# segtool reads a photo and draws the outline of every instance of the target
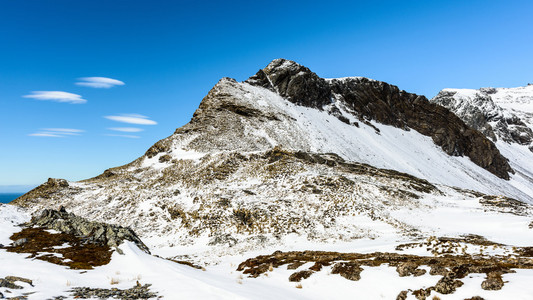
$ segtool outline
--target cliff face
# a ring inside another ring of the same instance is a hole
[[[478,130],[494,141],[501,140],[507,143],[514,143],[528,146],[533,152],[533,113],[528,106],[533,105],[533,86],[506,89],[488,88],[482,88],[478,90],[458,89],[447,89],[443,90],[435,97],[430,101],[446,107],[452,111],[471,127]]]
[[[500,153],[493,143],[477,130],[470,127],[453,113],[444,107],[430,102],[423,96],[405,92],[397,87],[386,83],[365,78],[350,78],[326,80],[319,77],[309,69],[287,60],[280,59],[273,62],[246,81],[250,84],[267,88],[275,92],[295,104],[322,110],[336,101],[340,102],[349,113],[362,120],[374,120],[380,123],[408,130],[413,129],[422,134],[429,137],[449,155],[469,157],[474,163],[503,179],[509,179],[509,173],[513,172],[506,159]]]

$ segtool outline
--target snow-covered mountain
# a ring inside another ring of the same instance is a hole
[[[511,166],[516,172],[515,178],[522,183],[524,191],[531,195],[533,193],[529,188],[533,182],[533,85],[530,84],[524,87],[510,88],[482,88],[478,90],[468,89],[444,89],[430,101],[450,109],[468,125],[478,130],[493,141],[504,156],[508,158]]]
[[[403,230],[406,224],[390,215],[390,211],[403,206],[419,206],[418,198],[443,193],[458,197],[454,188],[467,189],[487,194],[502,195],[531,203],[531,184],[527,185],[513,171],[491,141],[469,127],[443,107],[429,103],[424,97],[408,93],[386,83],[358,77],[325,80],[295,62],[280,59],[273,62],[246,81],[240,83],[228,78],[221,79],[202,101],[192,120],[169,137],[158,142],[141,157],[128,165],[108,170],[98,177],[78,182],[51,180],[16,200],[14,204],[36,211],[46,208],[63,206],[84,217],[131,226],[144,237],[167,236],[161,247],[171,244],[213,244],[247,239],[249,233],[258,234],[284,235],[294,231],[326,240],[342,226],[352,227],[349,232],[361,232],[357,225],[346,225],[338,219],[331,221],[327,214],[337,214],[344,217],[354,214],[384,214],[386,221]],[[250,218],[262,224],[256,228],[247,223]],[[339,206],[332,210],[330,199],[338,199]],[[239,238],[229,237],[233,233],[242,235],[243,224],[247,232]],[[205,236],[205,240],[190,238],[195,235]],[[381,201],[397,204],[385,206]]]
[[[291,61],[278,58],[244,82],[222,78],[205,97],[189,123],[155,144],[140,158],[124,166],[109,169],[99,176],[78,182],[52,179],[14,201],[28,213],[64,206],[69,211],[91,220],[131,226],[153,253],[169,258],[183,259],[203,264],[241,263],[235,259],[282,250],[312,250],[413,253],[405,242],[429,247],[416,255],[462,253],[457,249],[440,253],[433,237],[446,237],[461,247],[468,244],[476,252],[486,245],[508,248],[532,245],[533,241],[530,228],[533,197],[533,186],[524,164],[519,166],[515,159],[526,160],[531,153],[524,144],[525,151],[500,146],[500,141],[493,142],[464,119],[442,106],[386,83],[361,77],[323,79],[305,67]],[[311,298],[327,297],[326,290],[311,289],[294,295]],[[263,285],[260,290],[267,299],[280,296]],[[259,273],[278,266],[272,262],[261,267]],[[522,255],[519,248],[500,255]],[[438,286],[423,293],[446,292]],[[219,288],[223,281],[217,279],[209,281]],[[455,278],[446,278],[442,281],[453,286]],[[345,295],[359,293],[347,287]],[[417,280],[417,286],[430,286]]]

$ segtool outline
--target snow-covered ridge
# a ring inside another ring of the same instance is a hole
[[[516,172],[514,179],[523,183],[516,186],[524,186],[523,190],[527,190],[531,196],[532,192],[529,187],[533,184],[533,140],[533,84],[524,87],[508,88],[482,88],[478,90],[470,89],[444,89],[431,101],[448,108],[468,124],[481,132],[494,141],[502,154],[508,158],[512,167]]]
[[[531,190],[515,187],[513,180],[508,182],[497,177],[463,157],[449,156],[433,143],[432,139],[413,130],[407,131],[371,121],[366,124],[347,111],[348,109],[342,101],[335,101],[324,111],[291,103],[276,93],[267,89],[225,78],[218,83],[204,100],[191,123],[178,130],[168,141],[188,140],[180,146],[197,152],[240,151],[265,151],[277,146],[294,150],[323,153],[336,153],[348,161],[363,162],[379,168],[393,169],[426,179],[432,182],[476,190],[489,194],[500,194],[526,201],[533,201]],[[247,116],[231,111],[219,109],[229,103],[256,112],[255,116]],[[342,121],[336,116],[330,113],[332,107],[346,119],[348,123]],[[196,132],[194,138],[186,139],[192,132]],[[199,127],[210,129],[200,131]],[[267,116],[276,116],[276,119],[271,118]]]

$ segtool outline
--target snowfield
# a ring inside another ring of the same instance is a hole
[[[132,243],[126,242],[119,247],[124,254],[113,253],[111,264],[80,272],[39,260],[29,260],[23,255],[0,249],[0,278],[7,276],[16,276],[32,279],[34,287],[21,282],[24,288],[5,295],[11,297],[29,293],[28,299],[48,299],[62,295],[71,300],[68,291],[75,287],[117,288],[122,289],[132,288],[137,282],[153,284],[150,289],[166,299],[319,299],[350,299],[354,297],[368,299],[394,299],[400,291],[409,289],[413,290],[433,285],[442,276],[434,275],[399,277],[393,266],[364,267],[359,281],[349,281],[336,274],[331,274],[331,267],[327,267],[299,284],[286,280],[294,271],[278,268],[257,278],[249,278],[236,270],[238,264],[246,258],[281,250],[333,250],[343,252],[403,252],[395,250],[398,240],[406,240],[391,232],[388,236],[377,239],[362,239],[346,243],[315,243],[296,239],[283,245],[249,252],[245,255],[232,255],[214,258],[219,263],[206,265],[203,271],[146,254]],[[528,218],[515,216],[511,214],[492,213],[486,214],[470,201],[447,200],[445,206],[426,215],[416,212],[402,212],[406,219],[415,215],[424,217],[415,219],[412,223],[429,224],[436,235],[447,235],[454,236],[463,232],[487,233],[492,240],[518,245],[531,245],[533,238],[527,227]],[[473,274],[464,279],[464,285],[451,295],[444,295],[434,292],[429,299],[435,295],[443,299],[464,299],[476,295],[488,299],[531,299],[533,288],[529,283],[533,275],[533,270],[516,270],[516,273],[503,275],[506,285],[499,291],[486,291],[479,288],[485,274]],[[19,230],[14,224],[28,219],[28,214],[9,205],[0,205],[0,240],[6,242],[11,234]],[[406,253],[431,256],[428,252],[422,249],[407,249]],[[307,268],[311,265],[303,265],[298,270]],[[195,253],[193,246],[188,252]],[[360,220],[364,223],[372,221]]]

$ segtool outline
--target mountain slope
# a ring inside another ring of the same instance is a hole
[[[516,172],[514,179],[525,193],[533,194],[533,152],[533,84],[524,87],[510,88],[482,88],[478,90],[462,89],[444,89],[430,101],[446,107],[458,115],[465,123],[481,132],[495,142],[501,153],[510,159],[510,164]]]
[[[88,219],[132,227],[152,253],[163,257],[205,266],[205,272],[151,256],[129,242],[119,246],[124,255],[113,254],[110,264],[81,273],[55,268],[0,250],[0,257],[15,274],[0,270],[0,276],[17,275],[35,279],[38,284],[16,293],[32,292],[30,300],[66,294],[65,279],[72,278],[76,287],[96,286],[112,290],[118,282],[119,288],[130,288],[137,280],[153,284],[149,290],[165,297],[275,299],[282,297],[316,299],[339,297],[422,299],[423,295],[445,299],[464,299],[479,295],[488,299],[518,299],[530,290],[532,230],[531,184],[524,180],[522,167],[515,160],[525,160],[531,152],[524,153],[493,143],[445,108],[383,82],[362,78],[322,79],[304,67],[286,60],[276,60],[243,83],[223,77],[202,101],[190,122],[154,145],[140,158],[124,166],[109,169],[99,176],[78,182],[53,178],[11,203],[24,208],[25,213],[9,204],[0,207],[0,243],[15,245],[18,240],[9,238],[18,229],[11,224],[45,208],[65,207],[68,211]],[[50,269],[58,276],[45,287],[42,282]]]
[[[530,196],[514,186],[513,176],[509,182],[488,171],[499,165],[504,169],[493,171],[505,178],[510,170],[506,160],[488,140],[456,118],[449,124],[440,123],[438,115],[448,117],[450,113],[418,96],[401,91],[385,83],[359,78],[324,80],[296,63],[284,60],[276,60],[246,82],[240,83],[228,78],[222,79],[206,96],[188,124],[180,128],[171,136],[156,143],[141,157],[128,165],[108,170],[98,177],[76,183],[53,179],[16,200],[14,204],[26,207],[32,211],[63,205],[70,211],[90,219],[101,220],[132,226],[150,246],[194,245],[226,252],[221,245],[235,246],[228,251],[244,250],[269,244],[283,244],[292,233],[301,238],[317,241],[342,240],[393,235],[407,238],[427,236],[435,229],[390,212],[434,209],[445,205],[444,198],[467,199],[476,203],[476,209],[485,210],[489,196],[448,187],[444,185],[479,191],[486,194],[501,194],[530,202]],[[469,158],[458,155],[471,149],[484,154],[480,162],[487,170],[474,163],[475,155]],[[450,155],[442,149],[454,149]],[[323,88],[330,87],[330,94]]]

